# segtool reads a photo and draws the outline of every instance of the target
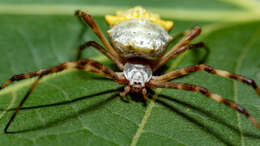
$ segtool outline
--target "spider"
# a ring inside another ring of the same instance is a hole
[[[237,104],[214,93],[212,93],[205,88],[200,86],[178,82],[170,82],[170,80],[199,71],[205,71],[211,74],[240,81],[253,87],[257,94],[260,96],[260,91],[254,80],[222,70],[215,69],[208,65],[204,64],[194,65],[174,70],[174,71],[158,76],[153,76],[153,73],[156,71],[168,61],[189,49],[198,48],[208,49],[206,45],[202,42],[191,44],[188,43],[201,33],[201,28],[197,26],[185,32],[183,38],[167,52],[165,51],[168,45],[173,39],[167,32],[173,27],[173,22],[161,20],[159,15],[150,12],[141,7],[138,6],[124,11],[117,11],[116,16],[106,15],[105,18],[111,28],[108,32],[110,39],[110,43],[106,38],[90,15],[80,10],[76,11],[75,15],[81,20],[85,21],[102,42],[106,49],[94,41],[89,41],[80,46],[78,50],[78,58],[80,58],[82,51],[90,45],[99,51],[116,64],[116,65],[121,72],[115,72],[109,68],[98,62],[90,59],[83,59],[71,62],[67,62],[51,68],[12,76],[11,78],[0,87],[0,90],[4,88],[13,82],[34,77],[38,77],[37,78],[19,104],[6,125],[4,129],[4,133],[9,133],[8,128],[29,96],[43,77],[52,73],[55,73],[74,68],[95,73],[115,81],[119,84],[125,85],[124,90],[119,95],[123,97],[130,93],[128,92],[142,94],[144,99],[147,99],[147,89],[152,88],[167,88],[181,90],[185,90],[194,92],[198,92],[215,101],[224,104],[240,113],[244,115],[260,130],[260,125],[249,113],[246,109]]]

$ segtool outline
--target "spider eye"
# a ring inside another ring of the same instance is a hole
[[[136,85],[141,85],[141,83],[136,81],[133,83]]]

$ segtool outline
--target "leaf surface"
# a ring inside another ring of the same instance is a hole
[[[155,89],[157,100],[153,101],[149,100],[146,107],[140,102],[132,100],[128,103],[123,102],[118,95],[117,91],[109,91],[121,87],[114,82],[94,74],[76,70],[69,70],[57,74],[49,75],[43,79],[23,106],[32,108],[20,111],[10,128],[15,134],[5,134],[0,130],[0,145],[125,145],[244,145],[256,145],[260,143],[260,133],[244,116],[225,106],[208,99],[201,95],[189,92],[166,89]],[[43,1],[39,2],[25,0],[21,1],[11,1],[1,2],[2,6],[8,6],[5,12],[0,10],[0,63],[0,83],[4,83],[13,75],[51,67],[67,61],[75,60],[77,48],[81,43],[87,40],[94,40],[100,42],[89,28],[82,36],[82,27],[74,16],[72,9],[79,5],[89,5],[95,19],[104,33],[109,29],[104,20],[102,15],[109,11],[114,11],[118,8],[125,8],[136,5],[146,6],[161,13],[163,17],[175,20],[175,28],[169,33],[175,35],[197,25],[201,25],[203,31],[200,37],[192,42],[204,41],[211,49],[206,63],[216,68],[236,73],[252,78],[260,85],[260,27],[259,15],[255,7],[249,6],[250,2],[245,6],[240,3],[229,1],[216,1],[212,3],[202,0],[194,2],[186,1],[167,1],[159,3],[155,1],[138,3],[137,1],[115,1],[111,4],[104,0],[97,3],[93,1],[63,1],[63,5],[58,5],[56,1]],[[199,72],[176,80],[178,81],[200,85],[206,87],[210,90],[245,107],[256,119],[260,122],[260,100],[252,88],[239,82],[219,77],[203,72]],[[34,78],[14,83],[0,92],[0,128],[2,130],[13,112],[5,110],[16,107],[34,80]],[[205,52],[198,49],[181,55],[167,64],[165,72],[189,65],[197,64]],[[101,62],[115,70],[116,66],[94,49],[90,48],[84,51],[84,58],[91,58]],[[181,11],[192,13],[192,11],[207,15],[208,17],[184,14],[182,18],[174,15]],[[48,11],[45,6],[52,6],[50,10],[66,5],[70,8],[68,12],[64,10]],[[231,22],[221,11],[231,14],[239,12],[238,16],[234,15]],[[110,9],[99,10],[105,5],[114,6]],[[16,7],[20,4],[24,5],[14,11],[12,6]],[[42,9],[33,9],[35,5],[40,5]],[[31,11],[24,9],[32,7]],[[169,16],[164,12],[170,12]],[[239,18],[243,15],[248,17]],[[219,18],[224,18],[221,22]]]

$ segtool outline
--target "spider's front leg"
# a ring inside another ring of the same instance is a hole
[[[80,19],[82,18],[90,27],[93,31],[99,38],[108,50],[108,51],[113,57],[114,58],[110,57],[109,58],[116,63],[121,61],[122,60],[120,56],[111,45],[109,41],[106,38],[100,29],[97,25],[94,20],[91,16],[91,15],[88,14],[82,11],[79,10],[75,12],[75,15],[79,17]],[[97,49],[100,51],[103,53],[105,50],[106,49],[102,48],[102,52],[100,48],[99,46],[99,50],[97,47]],[[79,48],[79,51],[80,53],[83,48],[80,50]],[[84,45],[85,44],[81,45],[84,46]],[[96,47],[94,45],[95,49]],[[106,52],[105,56],[107,54]]]
[[[64,70],[71,69],[78,69],[95,73],[111,79],[115,81],[120,84],[124,84],[128,83],[126,79],[125,79],[123,75],[117,74],[113,71],[102,64],[93,60],[89,59],[83,59],[83,60],[72,62],[67,62],[49,69],[37,71],[35,72],[26,73],[26,74],[15,75],[10,79],[2,85],[0,89],[2,89],[13,82],[21,80],[38,76],[38,77],[30,88],[29,90],[23,98],[22,100],[16,108],[15,112],[13,113],[6,126],[5,127],[4,132],[7,133],[11,133],[7,131],[10,125],[14,119],[24,103],[39,82],[41,78],[49,74],[54,73],[60,72]]]
[[[201,71],[205,71],[209,73],[214,74],[218,76],[222,76],[222,77],[234,79],[240,81],[249,85],[254,88],[254,89],[259,96],[260,96],[260,91],[255,81],[246,77],[244,77],[240,75],[233,74],[229,72],[222,70],[215,69],[212,67],[208,65],[204,64],[199,64],[201,65],[194,65],[182,68],[176,70],[160,76],[154,78],[155,80],[160,82],[164,81],[168,81],[182,76],[187,75],[191,73]]]
[[[194,92],[198,92],[215,101],[226,105],[234,110],[235,110],[244,115],[260,130],[260,124],[255,120],[253,116],[251,116],[249,112],[246,109],[239,105],[234,103],[233,102],[229,100],[224,98],[217,94],[209,92],[207,89],[200,86],[183,83],[171,82],[159,82],[154,80],[150,80],[150,81],[147,85],[148,87],[153,88],[168,88],[180,90],[185,90]]]

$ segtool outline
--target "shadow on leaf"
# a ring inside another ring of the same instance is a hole
[[[68,101],[66,101],[55,103],[43,105],[34,106],[28,107],[24,107],[20,109],[23,110],[28,110],[42,108],[57,106],[65,105],[70,104],[83,100],[110,93],[115,93],[106,99],[107,100],[100,101],[90,106],[75,113],[71,115],[63,117],[63,118],[53,120],[53,121],[46,123],[48,124],[38,126],[36,127],[26,129],[18,131],[12,131],[7,133],[9,134],[13,134],[29,132],[44,129],[46,129],[62,123],[68,120],[76,117],[81,114],[93,111],[106,104],[114,99],[119,96],[118,90],[119,91],[121,90],[121,86],[120,88],[109,90],[103,92],[97,93],[90,95],[81,97]],[[12,109],[8,110],[11,111],[15,110],[15,108],[14,108]]]
[[[221,124],[228,128],[237,133],[237,135],[240,135],[240,132],[238,128],[224,121],[226,120],[222,119],[219,119],[221,118],[209,112],[197,107],[179,100],[166,95],[160,94],[159,97],[162,98],[155,101],[165,107],[166,107],[171,111],[180,115],[184,118],[191,122],[195,124],[202,129],[208,133],[212,135],[222,142],[227,145],[234,145],[225,138],[226,137],[222,135],[209,127],[204,127],[207,126],[203,124],[198,120],[189,116],[184,112],[176,108],[164,101],[162,99],[165,99],[183,106],[187,107],[196,111],[205,116],[209,117],[212,121],[216,121],[216,122]],[[260,138],[260,135],[256,135],[247,131],[242,133],[244,134],[242,135],[253,138],[258,139]]]

